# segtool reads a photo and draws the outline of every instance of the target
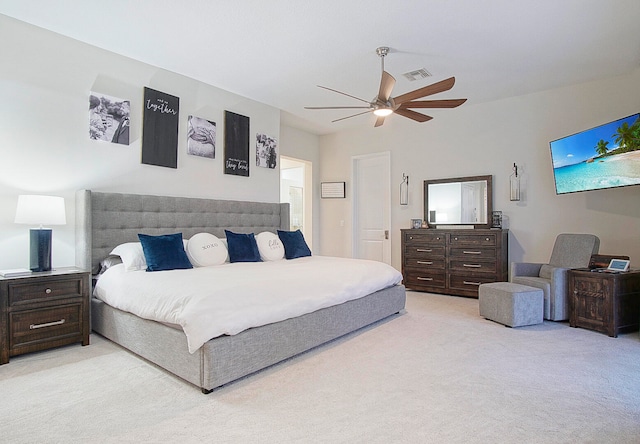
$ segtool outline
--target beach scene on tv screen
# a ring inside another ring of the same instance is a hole
[[[551,151],[556,189],[557,194],[600,189],[633,185],[640,185],[640,114],[636,114],[585,131],[550,142]]]

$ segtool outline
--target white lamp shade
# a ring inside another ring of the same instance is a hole
[[[16,212],[15,223],[34,225],[66,225],[66,220],[64,198],[56,196],[32,195],[19,195]]]

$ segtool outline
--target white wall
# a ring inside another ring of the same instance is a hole
[[[640,269],[640,186],[587,192],[556,196],[548,142],[640,111],[640,68],[632,74],[483,104],[466,104],[453,110],[433,110],[433,121],[420,124],[398,116],[388,117],[383,127],[373,128],[373,118],[358,117],[364,121],[370,119],[363,128],[320,137],[322,181],[350,181],[351,156],[391,150],[392,204],[392,264],[400,269],[400,228],[410,228],[410,218],[423,218],[422,181],[426,179],[492,174],[494,190],[494,210],[502,210],[510,229],[510,260],[548,261],[556,234],[563,232],[590,232],[600,237],[602,254],[625,254],[631,256],[633,266]],[[321,200],[321,255],[351,256],[351,205],[349,193],[346,200]],[[514,203],[509,200],[509,179],[514,161],[518,165],[521,176],[522,200]],[[399,206],[399,187],[404,172],[410,176],[409,206]],[[350,221],[341,228],[339,220]]]
[[[305,176],[305,199],[309,187],[311,188],[312,222],[312,238],[309,244],[313,245],[313,254],[319,254],[320,236],[320,215],[321,211],[320,202],[319,182],[320,172],[320,155],[319,148],[320,140],[318,136],[288,126],[282,125],[280,129],[280,146],[282,147],[281,154],[311,163],[312,176],[313,184],[309,184]],[[308,211],[305,207],[305,217],[308,217]]]
[[[279,202],[279,170],[255,167],[255,133],[265,133],[281,141],[279,149],[283,152],[283,142],[280,137],[280,110],[230,93],[186,77],[99,49],[4,16],[0,15],[0,145],[0,268],[28,267],[28,226],[13,224],[18,194],[53,194],[65,197],[67,208],[67,225],[53,228],[53,266],[73,265],[75,261],[74,232],[74,192],[84,188],[101,191],[204,197]],[[145,86],[180,97],[180,119],[177,169],[166,168],[141,164],[142,104]],[[131,100],[131,137],[129,146],[93,141],[88,138],[88,101],[90,90]],[[223,174],[224,109],[250,117],[250,178]],[[216,159],[208,159],[186,155],[186,127],[188,114],[204,117],[217,123]]]

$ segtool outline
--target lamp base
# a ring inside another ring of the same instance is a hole
[[[30,229],[30,270],[36,272],[47,271],[51,270],[52,233],[52,229]]]

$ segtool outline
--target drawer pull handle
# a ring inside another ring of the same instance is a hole
[[[416,251],[419,252],[432,252],[432,249],[423,249],[417,248]]]
[[[40,324],[31,324],[29,328],[32,330],[42,328],[59,325],[61,325],[65,323],[65,319],[63,317],[63,319],[56,321]]]
[[[467,285],[471,285],[478,286],[482,284],[479,282],[463,281],[463,284]]]
[[[480,268],[483,266],[479,264],[463,264],[463,267],[472,268]]]
[[[479,255],[483,253],[480,251],[463,251],[463,254],[466,254]]]
[[[46,288],[45,291],[46,294],[51,294],[52,292],[52,290],[50,288]]]
[[[417,260],[419,261],[415,261],[419,264],[427,265],[431,265],[434,263],[431,261],[423,261]]]
[[[434,279],[432,278],[422,277],[418,276],[417,279],[418,280],[427,281],[431,281]]]

